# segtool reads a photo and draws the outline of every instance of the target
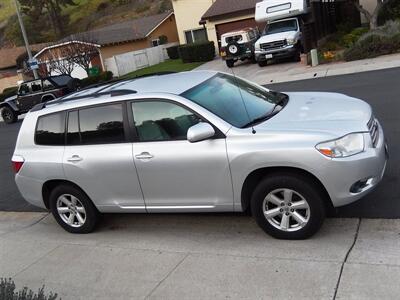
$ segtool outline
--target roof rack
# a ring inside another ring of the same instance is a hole
[[[136,94],[138,91],[125,89],[106,91],[108,92],[102,92],[103,90],[108,89],[117,84],[122,82],[127,81],[148,77],[155,76],[160,76],[179,73],[172,71],[164,71],[162,72],[158,72],[140,75],[133,78],[112,80],[111,81],[94,84],[77,91],[78,92],[84,91],[93,88],[105,85],[104,88],[99,90],[94,93],[89,94],[80,96],[72,97],[68,97],[70,94],[50,102],[52,104],[61,103],[63,102],[82,99],[89,98],[93,98],[100,97],[105,95],[109,95],[112,97],[127,95],[132,94]],[[46,107],[46,102],[35,105],[30,111],[32,112],[39,111]]]
[[[100,97],[106,95],[110,95],[108,96],[114,97],[126,95],[135,94],[138,92],[134,90],[123,89],[119,90],[114,90],[106,92],[98,92],[90,94],[79,96],[69,98],[65,99],[61,98],[57,100],[53,101],[51,101],[51,104],[63,103],[64,102],[88,98],[93,98]],[[32,112],[39,111],[46,107],[46,102],[35,105],[30,111]]]

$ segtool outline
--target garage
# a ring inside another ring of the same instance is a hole
[[[219,24],[215,26],[218,42],[219,48],[220,46],[221,36],[226,33],[229,32],[242,29],[248,27],[257,27],[258,25],[253,17],[248,19],[240,20],[238,21],[225,23]]]

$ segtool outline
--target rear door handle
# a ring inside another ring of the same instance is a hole
[[[81,157],[77,155],[74,155],[66,160],[69,162],[79,162],[83,160],[83,158],[81,158]]]
[[[138,159],[143,160],[148,160],[153,158],[155,157],[148,152],[142,152],[141,154],[134,156]]]

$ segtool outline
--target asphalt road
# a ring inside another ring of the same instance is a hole
[[[273,89],[283,91],[323,91],[338,92],[363,99],[372,105],[375,114],[383,125],[388,143],[391,157],[385,177],[379,187],[368,196],[352,205],[338,209],[337,216],[344,217],[387,218],[400,218],[400,212],[400,128],[398,119],[400,112],[400,68],[332,77],[269,85]],[[0,211],[37,211],[38,209],[31,206],[22,199],[15,185],[10,165],[10,161],[15,144],[16,138],[21,122],[11,125],[0,124]],[[264,69],[268,73],[268,66]]]

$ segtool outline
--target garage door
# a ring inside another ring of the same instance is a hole
[[[248,27],[254,27],[258,26],[254,18],[249,18],[251,19],[246,19],[238,21],[220,24],[216,26],[216,30],[219,46],[220,46],[221,35],[225,33],[233,31],[242,29]]]

